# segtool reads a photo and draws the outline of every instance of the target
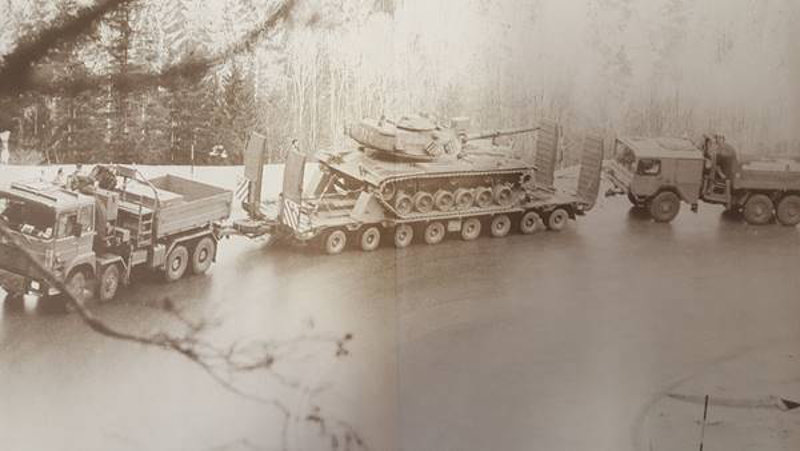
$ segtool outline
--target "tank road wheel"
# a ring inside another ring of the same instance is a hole
[[[215,255],[216,247],[213,239],[209,237],[203,237],[194,247],[191,257],[191,270],[193,274],[203,274],[208,271],[213,261]]]
[[[81,304],[85,304],[92,296],[92,291],[90,286],[89,277],[85,271],[79,269],[72,272],[67,279],[65,284],[72,296]]]
[[[498,238],[505,237],[510,232],[511,228],[511,221],[508,215],[497,215],[492,219],[490,231],[492,236]]]
[[[680,208],[680,198],[674,192],[668,191],[663,191],[649,201],[649,212],[653,219],[658,222],[671,222],[677,215]]]
[[[381,195],[385,201],[391,201],[396,193],[396,185],[393,183],[386,183],[381,189]]]
[[[428,213],[432,211],[434,205],[434,201],[433,197],[430,193],[423,191],[418,191],[413,197],[414,206],[417,211],[421,213]]]
[[[167,258],[164,274],[166,281],[171,282],[177,281],[179,279],[185,274],[189,261],[189,253],[187,249],[184,245],[180,244],[174,247]]]
[[[399,215],[404,216],[410,214],[412,211],[414,204],[412,197],[407,194],[403,192],[399,192],[394,202],[394,207],[396,211]]]
[[[535,211],[529,211],[521,217],[519,225],[520,232],[524,234],[531,234],[537,231],[540,227],[542,220],[539,214]]]
[[[456,209],[461,210],[465,210],[470,208],[473,204],[475,197],[471,189],[460,188],[455,191],[455,205]]]
[[[110,264],[101,269],[98,287],[98,297],[101,302],[108,302],[114,298],[118,289],[120,281],[120,269],[118,264]]]
[[[556,208],[547,215],[547,229],[555,231],[559,231],[563,230],[567,223],[569,218],[568,212],[563,208]]]
[[[412,242],[414,234],[414,231],[412,226],[408,224],[400,224],[395,227],[394,232],[394,243],[396,248],[404,248],[409,246]]]
[[[747,222],[754,225],[763,225],[768,223],[772,219],[774,211],[774,205],[771,199],[767,196],[763,194],[755,194],[750,197],[745,204],[743,210],[744,217]]]
[[[439,244],[445,238],[446,232],[445,226],[442,222],[434,221],[436,222],[431,222],[425,227],[424,234],[424,240],[427,244],[432,245]]]
[[[365,228],[361,231],[359,240],[362,251],[369,252],[376,250],[380,244],[381,234],[380,229],[376,226],[370,226]]]
[[[477,239],[480,235],[482,226],[481,222],[479,218],[472,217],[465,219],[462,225],[461,230],[461,236],[464,241],[471,241]]]
[[[476,189],[475,196],[475,204],[480,208],[487,208],[492,204],[493,198],[492,190],[488,188],[484,187],[480,187]]]
[[[510,206],[513,202],[513,192],[510,186],[506,185],[498,185],[493,188],[493,197],[495,202],[499,205],[505,207]]]
[[[437,210],[446,212],[451,211],[454,207],[455,202],[453,193],[447,190],[438,190],[434,196],[434,203]]]
[[[787,226],[794,226],[800,223],[800,196],[796,195],[787,195],[781,199],[777,207],[777,218],[780,223]]]
[[[347,243],[347,236],[344,230],[338,229],[329,231],[323,235],[322,244],[324,252],[330,255],[339,254],[344,250]]]

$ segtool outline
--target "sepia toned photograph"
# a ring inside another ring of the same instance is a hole
[[[800,451],[800,4],[799,0],[0,0],[0,451],[713,451]]]

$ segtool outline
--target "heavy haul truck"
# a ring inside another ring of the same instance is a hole
[[[724,141],[724,137],[718,135],[713,137],[706,136],[699,145],[682,138],[646,138],[628,137],[616,139],[614,158],[606,163],[604,173],[614,186],[608,194],[625,194],[635,207],[645,208],[657,222],[670,222],[677,216],[682,201],[690,204],[693,211],[697,210],[699,201],[722,205],[729,211],[740,212],[749,224],[765,225],[775,219],[785,226],[794,226],[800,223],[800,164],[791,160],[771,160],[741,161],[735,149]]]
[[[94,295],[103,301],[114,297],[119,286],[130,283],[133,269],[139,267],[162,273],[167,281],[176,281],[189,272],[197,274],[207,271],[214,260],[220,237],[237,234],[253,237],[268,235],[303,243],[316,242],[329,254],[340,253],[351,242],[364,251],[375,250],[384,239],[403,249],[416,238],[431,245],[441,242],[449,232],[467,240],[477,239],[487,228],[489,236],[504,237],[514,229],[526,235],[544,227],[560,231],[570,219],[585,214],[596,203],[603,153],[603,140],[587,135],[577,188],[568,192],[553,186],[561,131],[555,123],[546,122],[535,128],[474,134],[467,133],[462,119],[444,128],[415,118],[393,124],[364,121],[349,132],[359,145],[347,150],[321,152],[312,157],[291,150],[284,168],[283,187],[278,199],[261,202],[266,139],[254,133],[246,146],[244,205],[248,217],[230,222],[233,192],[173,175],[147,179],[135,168],[117,165],[97,165],[90,176],[66,187],[44,182],[15,183],[0,191],[0,217],[9,235],[0,239],[0,280],[12,303],[21,301],[24,293],[59,295],[36,265],[32,265],[24,253],[30,254],[83,301]],[[538,132],[534,164],[514,155],[510,145],[496,142],[500,137],[534,131]]]
[[[320,152],[310,157],[296,151],[290,151],[284,170],[283,187],[278,199],[263,202],[261,198],[266,139],[258,134],[251,135],[245,154],[245,185],[243,205],[249,217],[234,224],[237,231],[250,236],[269,234],[302,243],[318,243],[327,254],[341,253],[350,243],[364,251],[374,251],[383,241],[399,248],[407,247],[415,240],[434,245],[443,241],[449,233],[468,241],[476,239],[484,232],[494,237],[503,237],[515,230],[527,235],[543,227],[560,231],[568,222],[592,208],[597,197],[603,154],[603,140],[594,136],[586,137],[577,189],[568,191],[555,188],[553,184],[561,131],[555,123],[545,122],[534,128],[469,134],[466,119],[455,119],[444,125],[425,117],[407,116],[395,122],[366,120],[349,128],[349,134],[358,145],[346,150]],[[510,145],[498,142],[501,137],[537,131],[535,162],[530,162],[515,155]]]
[[[82,300],[95,295],[102,301],[113,299],[119,286],[130,283],[132,270],[136,267],[145,267],[162,273],[167,281],[177,280],[189,272],[197,274],[207,271],[215,258],[219,236],[218,223],[231,215],[232,191],[172,175],[148,179],[132,167],[98,165],[87,179],[98,182],[73,185],[71,189],[48,182],[13,183],[6,189],[0,190],[0,216],[10,235],[0,238],[0,269],[18,276],[4,286],[11,302],[21,302],[23,294],[30,292],[46,296],[58,294],[53,287],[48,286],[40,270],[25,257],[19,247],[31,254],[50,272],[65,282],[72,292]]]

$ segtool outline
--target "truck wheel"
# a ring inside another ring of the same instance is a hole
[[[568,221],[569,217],[569,213],[563,208],[556,208],[547,215],[547,229],[554,231],[560,231],[564,229]]]
[[[370,252],[375,250],[379,247],[380,243],[381,234],[380,229],[376,226],[371,226],[366,228],[361,232],[360,236],[360,240],[361,249],[366,252]]]
[[[330,255],[339,254],[344,250],[347,243],[347,235],[342,229],[335,229],[325,234],[323,238],[323,248],[324,252]]]
[[[471,241],[476,239],[480,236],[482,225],[480,219],[472,217],[474,218],[469,218],[464,221],[461,228],[461,236],[463,240],[467,241]]]
[[[85,271],[79,269],[73,271],[68,277],[65,284],[69,291],[78,303],[84,304],[91,299],[92,295],[91,289],[87,275]]]
[[[98,291],[98,297],[101,302],[108,302],[114,298],[118,289],[120,281],[120,272],[119,265],[115,264],[112,264],[105,267],[101,270]]]
[[[511,222],[510,218],[506,215],[496,215],[492,220],[490,226],[490,232],[493,237],[498,238],[505,237],[510,232],[511,226]]]
[[[189,255],[187,248],[183,245],[180,244],[175,246],[168,256],[164,272],[165,279],[169,282],[174,282],[181,278],[185,273],[188,265]]]
[[[424,231],[424,240],[427,244],[432,245],[438,244],[444,240],[446,234],[446,230],[444,224],[440,222],[436,221],[437,222],[430,222],[426,227]]]
[[[540,226],[542,220],[539,214],[535,211],[529,211],[522,216],[519,224],[520,232],[524,234],[531,234],[537,231]]]
[[[794,226],[800,223],[800,196],[796,195],[787,195],[781,199],[777,207],[777,217],[780,223],[787,226]]]
[[[192,264],[191,269],[193,274],[202,274],[208,271],[213,261],[215,255],[216,247],[214,240],[207,236],[199,240],[194,248],[192,254]]]
[[[771,199],[767,196],[763,194],[755,194],[750,197],[745,204],[743,210],[744,217],[747,222],[754,225],[763,225],[768,223],[772,219],[774,212],[774,205]]]
[[[650,214],[655,221],[667,223],[673,220],[678,215],[680,208],[680,198],[673,192],[669,191],[665,191],[658,194],[649,201],[649,210]]]
[[[394,232],[394,243],[396,248],[403,248],[407,247],[411,244],[413,239],[414,233],[413,227],[408,224],[400,224],[395,227]]]

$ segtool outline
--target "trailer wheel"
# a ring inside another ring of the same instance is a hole
[[[498,238],[505,237],[510,232],[511,228],[511,221],[508,215],[496,215],[492,220],[490,226],[490,232],[492,236]]]
[[[542,220],[539,214],[535,211],[529,211],[521,217],[519,225],[520,232],[524,234],[531,234],[537,231],[540,227]]]
[[[774,212],[774,205],[771,199],[767,196],[763,194],[755,194],[750,197],[745,204],[743,210],[744,217],[747,222],[754,225],[763,225],[768,223],[772,219]]]
[[[199,240],[194,248],[192,254],[192,264],[191,269],[193,274],[202,274],[208,271],[213,261],[216,250],[216,246],[213,239],[207,236]]]
[[[344,250],[347,243],[347,235],[342,229],[335,229],[328,232],[323,236],[323,248],[324,252],[330,255],[339,254]]]
[[[787,195],[781,199],[777,207],[777,217],[780,223],[787,226],[794,226],[800,223],[800,196],[796,195]]]
[[[547,215],[547,222],[546,224],[548,229],[554,231],[560,231],[564,229],[567,223],[569,218],[569,214],[566,209],[559,207],[552,211]]]
[[[414,234],[414,230],[412,226],[408,224],[400,224],[395,227],[394,232],[394,243],[396,248],[404,248],[409,246],[412,242]]]
[[[115,263],[116,264],[111,264],[101,269],[98,290],[98,297],[101,302],[108,302],[114,298],[118,289],[120,280],[120,272],[119,265]]]
[[[380,243],[381,235],[380,229],[376,226],[369,226],[362,230],[360,234],[360,240],[361,249],[366,252],[370,252],[375,250],[379,247]]]
[[[165,279],[169,282],[173,282],[181,278],[185,273],[188,266],[189,257],[189,253],[187,249],[184,245],[179,244],[175,246],[168,256],[164,272]]]
[[[649,205],[649,210],[650,214],[655,221],[667,223],[673,220],[679,212],[680,208],[680,199],[677,194],[671,191],[663,191],[650,200]]]
[[[442,222],[435,221],[430,223],[425,227],[424,234],[424,240],[427,244],[432,245],[438,244],[442,242],[445,237],[446,233],[446,228]]]
[[[461,236],[464,241],[471,241],[477,239],[480,235],[482,226],[481,222],[479,218],[471,217],[473,218],[467,218],[463,223],[461,229]]]

